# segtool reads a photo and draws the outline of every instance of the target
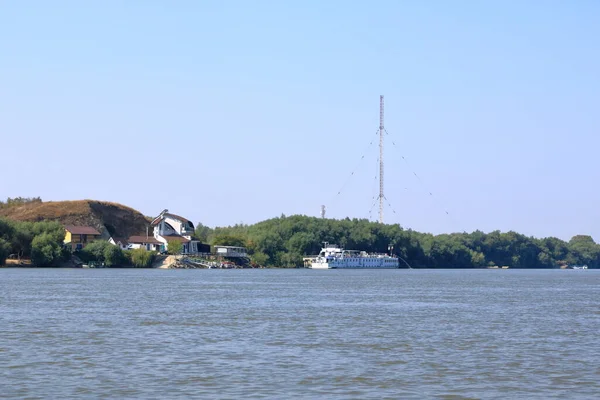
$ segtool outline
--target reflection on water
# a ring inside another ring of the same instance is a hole
[[[377,270],[336,271],[286,270],[138,270],[0,269],[0,398],[76,398],[87,397],[138,398],[416,398],[592,398],[600,394],[600,347],[595,340],[600,327],[600,271],[554,270]]]

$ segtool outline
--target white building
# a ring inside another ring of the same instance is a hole
[[[155,239],[161,243],[162,250],[168,250],[168,241],[179,241],[183,247],[182,253],[184,254],[201,252],[202,248],[201,242],[192,239],[195,229],[192,222],[185,218],[168,212],[168,210],[163,210],[151,223],[153,230],[153,235]]]
[[[160,242],[152,236],[132,236],[127,240],[128,244],[127,248],[132,249],[143,248],[149,251],[155,251],[160,252],[163,250],[161,241]]]
[[[218,256],[229,257],[233,257],[244,258],[248,257],[246,248],[242,247],[234,246],[227,246],[215,245],[214,247],[215,251]]]
[[[110,243],[114,245],[119,247],[122,250],[124,250],[128,249],[129,242],[127,239],[118,237],[113,237],[111,236],[108,241]]]

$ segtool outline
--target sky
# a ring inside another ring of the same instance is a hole
[[[285,214],[319,215],[322,204],[329,218],[378,218],[379,95],[385,95],[385,222],[433,234],[479,230],[511,230],[538,237],[554,236],[567,240],[575,234],[588,234],[600,241],[600,169],[597,155],[600,144],[600,23],[600,2],[592,0],[405,1],[277,0],[154,1],[0,1],[0,198],[40,196],[44,201],[90,199],[119,202],[152,217],[164,209],[212,227],[255,222]]]

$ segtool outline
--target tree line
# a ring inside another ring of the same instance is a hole
[[[12,198],[8,197],[6,201],[0,201],[0,209],[12,207],[26,204],[31,203],[41,203],[42,199],[39,197],[20,197]]]
[[[72,258],[71,250],[64,246],[65,230],[62,224],[56,221],[26,222],[9,220],[0,218],[0,265],[4,264],[9,256],[19,259],[24,258],[31,259],[32,265],[40,267],[47,267],[58,266]],[[149,267],[153,263],[156,253],[144,249],[122,250],[106,241],[99,240],[89,244],[84,248],[74,253],[78,257],[84,262],[94,262],[101,263],[107,266],[120,266]]]
[[[200,240],[216,245],[243,246],[247,248],[253,262],[266,266],[291,267],[303,266],[303,256],[318,254],[324,241],[335,244],[347,249],[362,250],[369,252],[386,253],[390,251],[404,260],[413,268],[474,268],[508,266],[512,268],[555,268],[568,265],[586,265],[590,268],[600,268],[600,245],[596,244],[590,235],[577,235],[567,242],[554,237],[536,238],[510,231],[506,232],[495,231],[488,233],[477,231],[470,233],[456,233],[436,235],[407,230],[396,224],[391,225],[381,224],[364,219],[327,219],[296,215],[287,217],[283,215],[251,225],[240,224],[227,227],[210,228],[198,223],[195,236]]]
[[[12,254],[16,258],[30,258],[35,265],[44,266],[54,265],[70,257],[70,253],[63,246],[63,242],[65,235],[64,227],[60,223],[53,221],[29,222],[13,221],[0,218],[0,265],[4,264],[7,257]]]
[[[246,247],[253,262],[262,266],[281,267],[302,267],[304,255],[317,255],[325,241],[345,248],[378,253],[391,252],[404,260],[413,268],[478,268],[494,266],[508,266],[512,268],[555,268],[567,265],[586,265],[590,268],[600,268],[600,247],[589,235],[576,235],[567,242],[554,237],[536,238],[510,231],[485,233],[481,231],[435,235],[403,229],[400,225],[385,225],[363,219],[350,219],[336,220],[295,215],[287,217],[283,215],[251,225],[241,224],[227,227],[208,228],[200,223],[196,227],[195,237],[205,243]],[[35,266],[56,266],[71,258],[71,252],[63,246],[65,231],[62,225],[55,221],[27,222],[12,221],[0,218],[0,266],[10,254],[17,258],[30,258]],[[129,266],[146,267],[152,264],[155,254],[142,249],[122,250],[103,240],[89,245],[75,254],[86,262],[92,261],[104,263],[108,266]],[[169,243],[169,252],[177,254],[178,243]]]

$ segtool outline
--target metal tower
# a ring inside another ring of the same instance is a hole
[[[380,146],[380,182],[379,205],[379,222],[383,224],[383,211],[384,189],[384,162],[383,158],[384,154],[383,150],[384,130],[384,96],[380,94],[380,124],[379,128],[380,142],[379,148]]]

